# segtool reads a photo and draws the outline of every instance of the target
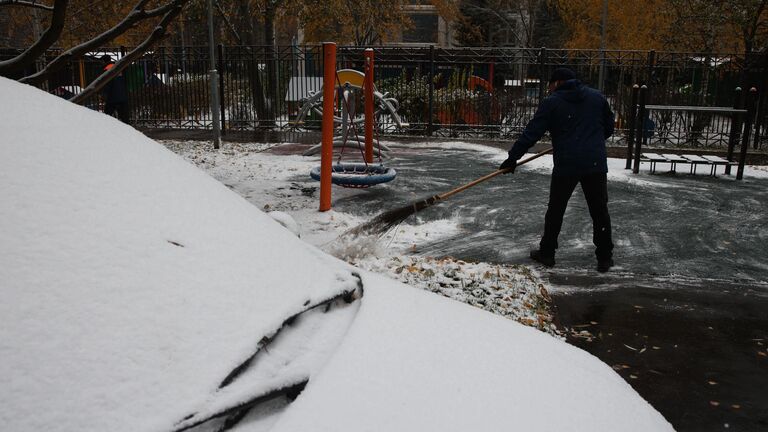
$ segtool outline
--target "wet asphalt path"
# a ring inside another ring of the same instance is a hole
[[[612,367],[680,431],[768,431],[768,185],[768,179],[751,179],[741,182],[699,174],[647,174],[647,170],[626,180],[608,181],[617,268],[605,275],[595,272],[590,218],[580,188],[576,188],[565,217],[555,269],[538,268],[554,288],[554,300],[560,324],[571,331],[567,341],[592,353]],[[515,174],[493,179],[418,214],[414,220],[449,218],[460,220],[461,233],[435,242],[416,245],[421,254],[500,263],[530,263],[527,252],[538,244],[548,195],[549,171],[521,169]],[[334,201],[335,209],[376,214],[454,188],[494,170],[498,164],[482,153],[468,150],[415,149],[398,148],[389,164],[398,170],[398,179],[388,185],[371,188],[358,195]]]

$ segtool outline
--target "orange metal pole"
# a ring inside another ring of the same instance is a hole
[[[334,109],[336,65],[336,44],[331,42],[323,43],[324,61],[323,104],[322,131],[321,160],[320,201],[320,211],[327,211],[331,209],[331,203],[333,148],[334,118]]]
[[[85,79],[84,62],[81,58],[79,61],[79,75],[80,87],[84,89],[85,87]]]
[[[365,108],[365,161],[368,163],[373,163],[373,128],[374,106],[373,102],[374,98],[374,50],[369,48],[365,50],[365,77],[364,86]]]

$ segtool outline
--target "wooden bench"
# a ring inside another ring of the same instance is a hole
[[[660,162],[663,163],[667,163],[668,161],[666,158],[659,154],[653,153],[642,153],[641,158],[641,162],[648,162],[650,165],[650,173],[654,173],[656,168],[656,164]]]
[[[677,164],[690,164],[690,173],[695,175],[699,165],[706,165],[710,167],[710,175],[715,177],[717,167],[722,166],[737,165],[736,162],[729,161],[719,156],[707,155],[683,154],[684,155],[672,154],[641,153],[641,162],[646,162],[650,164],[650,172],[655,173],[657,163],[669,163],[671,172],[676,172]]]
[[[708,160],[699,155],[687,154],[683,154],[682,157],[688,160],[688,164],[689,162],[691,167],[690,172],[692,174],[696,174],[696,168],[700,165],[712,165],[711,161]]]
[[[667,160],[671,165],[671,170],[672,172],[676,172],[676,164],[681,163],[688,163],[689,161],[683,157],[679,155],[675,154],[662,154],[661,156],[667,159]]]
[[[717,166],[725,166],[725,167],[738,165],[738,162],[734,161],[729,161],[726,159],[719,156],[709,155],[703,155],[702,157],[708,160],[712,163],[711,175],[714,176],[716,175],[716,170]]]

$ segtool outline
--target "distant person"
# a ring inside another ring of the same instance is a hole
[[[105,101],[104,113],[111,116],[115,116],[125,123],[129,123],[129,113],[128,95],[125,78],[121,73],[108,82],[101,91]],[[115,65],[110,55],[105,55],[100,58],[104,64],[103,73],[108,71]]]
[[[501,164],[500,169],[514,169],[518,160],[549,130],[552,142],[554,165],[551,180],[548,208],[545,217],[545,227],[538,249],[530,252],[531,259],[549,267],[555,266],[555,252],[558,247],[557,239],[561,230],[563,218],[568,202],[577,184],[581,184],[593,224],[593,242],[596,247],[597,271],[606,272],[614,265],[611,223],[608,209],[607,180],[607,158],[605,140],[614,133],[614,115],[606,99],[601,93],[582,84],[573,71],[567,68],[559,68],[554,70],[549,82],[549,96],[544,99],[521,135],[510,149],[508,159]]]
[[[165,85],[159,75],[157,68],[154,64],[150,64],[149,69],[149,74],[145,81],[145,85],[151,87],[159,87]]]

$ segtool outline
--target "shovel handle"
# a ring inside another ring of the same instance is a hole
[[[464,185],[452,190],[436,196],[436,198],[442,200],[447,198],[485,181],[504,173],[508,173],[511,169],[507,168],[502,170],[497,170],[491,173],[470,182]],[[550,148],[518,162],[515,166],[519,166],[552,152],[553,148]]]

